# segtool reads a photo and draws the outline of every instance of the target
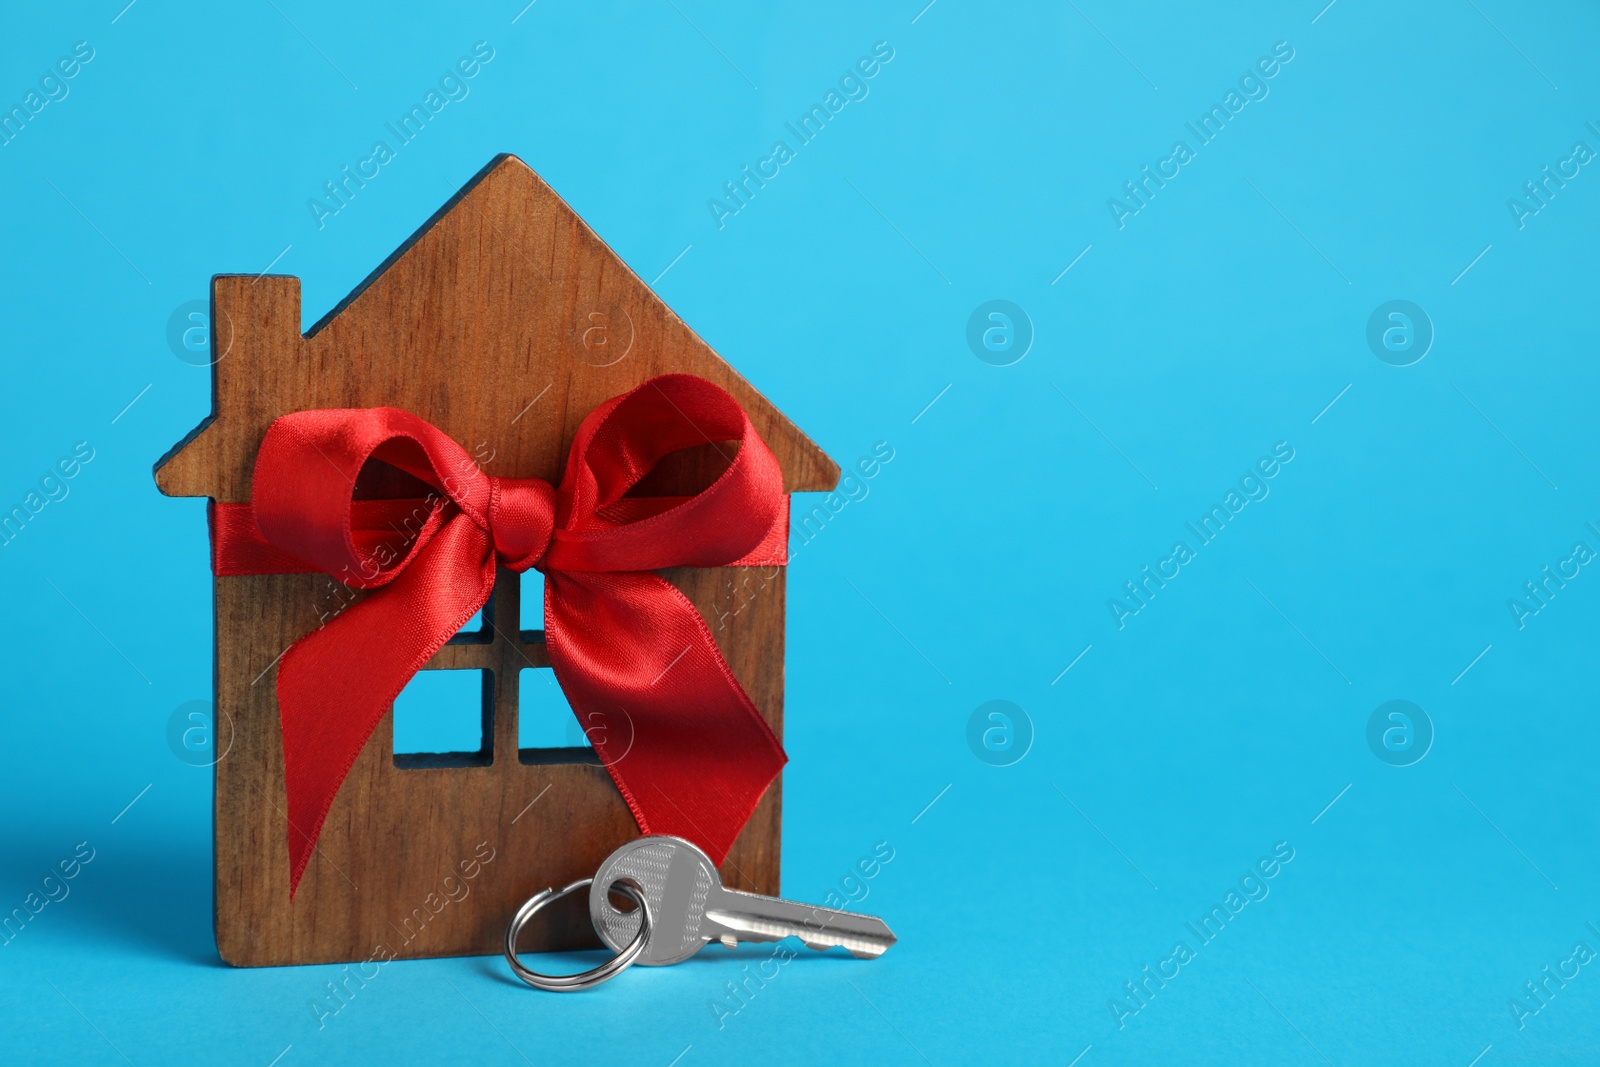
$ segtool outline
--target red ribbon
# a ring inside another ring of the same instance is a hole
[[[688,375],[659,376],[595,409],[580,425],[559,490],[541,480],[488,477],[461,446],[419,416],[394,408],[310,410],[274,420],[257,454],[250,504],[217,504],[213,513],[214,570],[218,575],[323,572],[352,587],[378,590],[292,645],[279,662],[277,685],[284,747],[292,896],[338,789],[376,726],[411,677],[482,608],[492,591],[497,561],[515,572],[535,567],[546,575],[545,634],[554,673],[580,721],[621,709],[633,723],[632,737],[595,736],[594,747],[643,831],[693,839],[720,863],[786,758],[780,744],[730,670],[695,606],[653,570],[674,566],[706,567],[784,563],[788,501],[777,461],[734,398],[710,382]],[[709,442],[738,444],[732,463],[714,483],[692,497],[623,497],[668,453]],[[431,490],[425,498],[355,499],[358,478],[372,459],[412,477]]]

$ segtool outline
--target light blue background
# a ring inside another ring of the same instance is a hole
[[[1506,602],[1600,523],[1595,422],[1594,266],[1600,174],[1587,167],[1519,230],[1506,202],[1600,123],[1600,14],[1571,0],[1526,9],[1502,0],[1181,5],[822,2],[766,10],[704,0],[598,5],[555,0],[335,9],[298,0],[96,2],[10,9],[0,30],[0,104],[11,107],[80,39],[96,56],[0,155],[0,294],[6,379],[0,509],[10,509],[80,440],[96,456],[0,555],[6,676],[0,911],[10,911],[81,840],[96,858],[0,955],[0,1061],[22,1063],[671,1062],[1456,1064],[1600,1062],[1600,969],[1589,965],[1521,1028],[1507,1002],[1600,926],[1594,779],[1600,578],[1586,568],[1520,630]],[[279,271],[303,278],[307,324],[323,315],[477,169],[504,150],[530,163],[713,346],[845,465],[889,441],[895,458],[795,559],[790,578],[784,890],[817,901],[881,840],[895,849],[861,906],[888,919],[902,941],[876,963],[803,953],[720,1028],[708,1003],[768,949],[715,950],[677,968],[633,971],[591,995],[556,998],[517,986],[496,958],[394,963],[320,1029],[309,1005],[338,967],[234,971],[218,963],[211,935],[210,774],[174,759],[164,729],[175,706],[210,694],[212,633],[203,504],[158,496],[150,465],[209,411],[209,377],[168,350],[167,316],[221,272]],[[320,231],[305,204],[480,39],[496,52],[469,88]],[[721,231],[705,203],[880,40],[895,59]],[[1105,204],[1281,40],[1295,51],[1268,88],[1120,231]],[[1281,440],[1295,459],[1121,631],[1106,604]],[[1120,1029],[1108,1005],[1280,840],[1296,850],[1269,889]],[[1366,347],[1367,316],[1391,298],[1421,304],[1437,332],[1426,359],[1396,369]],[[967,315],[990,298],[1025,307],[1037,335],[1025,359],[997,369],[966,347]],[[1367,717],[1391,698],[1425,708],[1437,737],[1421,763],[1393,768],[1367,747]],[[1036,736],[1020,763],[990,767],[967,748],[967,717],[991,698],[1025,708]]]

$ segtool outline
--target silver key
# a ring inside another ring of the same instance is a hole
[[[738,941],[765,942],[796,936],[812,949],[842,947],[858,958],[876,958],[896,942],[896,937],[881,919],[724,888],[716,866],[703,851],[682,838],[657,834],[627,842],[606,859],[592,881],[589,913],[600,938],[618,952],[638,934],[638,911],[622,912],[609,900],[608,889],[620,880],[634,884],[650,903],[652,926],[647,944],[635,962],[646,965],[667,965],[689,958],[710,941],[720,941],[731,949]]]

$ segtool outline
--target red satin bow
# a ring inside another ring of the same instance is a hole
[[[492,589],[497,561],[517,572],[534,566],[546,574],[545,633],[551,665],[580,722],[591,712],[627,712],[632,738],[594,737],[595,748],[644,833],[670,833],[698,842],[719,863],[786,760],[781,745],[731,672],[696,608],[653,570],[671,566],[721,566],[783,561],[788,506],[777,461],[734,398],[710,382],[686,374],[657,377],[595,409],[580,425],[559,490],[541,480],[488,477],[459,444],[421,418],[395,408],[311,410],[275,419],[258,451],[250,504],[219,504],[213,513],[214,571],[220,575],[322,571],[352,587],[380,589],[294,644],[281,659],[277,678],[287,789],[292,895],[336,793],[373,730],[412,676],[483,607]],[[738,442],[737,455],[714,483],[693,497],[623,497],[665,454],[708,442]],[[353,500],[357,478],[369,460],[383,461],[435,490],[423,500]],[[409,508],[420,526],[399,535],[393,522]]]

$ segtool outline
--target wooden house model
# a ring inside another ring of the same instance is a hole
[[[156,466],[162,493],[247,502],[257,448],[274,417],[305,409],[390,406],[414,411],[472,451],[488,474],[559,481],[576,428],[592,408],[658,374],[681,371],[711,380],[736,397],[780,462],[786,492],[831,490],[839,468],[675,315],[530,168],[511,155],[494,159],[342,303],[303,335],[298,278],[224,274],[212,280],[213,413]],[[542,632],[520,628],[519,577],[501,569],[482,632],[457,635],[426,668],[483,672],[482,747],[475,752],[396,757],[390,715],[381,723],[342,785],[296,894],[290,898],[282,751],[273,665],[289,645],[319,625],[330,605],[361,596],[319,573],[214,577],[215,707],[224,753],[215,765],[215,925],[220,955],[234,965],[268,965],[494,953],[518,904],[535,891],[591,875],[613,849],[640,831],[591,748],[518,748],[518,690],[526,670],[549,670]],[[782,734],[785,597],[782,570],[742,568],[675,569],[663,572],[700,610],[733,672],[781,739]],[[722,866],[728,886],[773,894],[779,889],[780,778],[770,788]],[[709,446],[676,454],[651,477],[655,492],[694,492],[728,462]],[[524,951],[596,945],[581,899],[524,938]]]

